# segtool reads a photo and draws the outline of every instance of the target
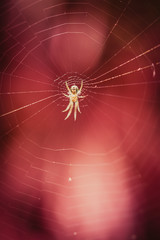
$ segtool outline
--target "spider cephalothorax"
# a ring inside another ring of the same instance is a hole
[[[72,85],[70,89],[73,94],[77,93],[79,89],[78,88],[76,85],[73,85],[73,87]]]

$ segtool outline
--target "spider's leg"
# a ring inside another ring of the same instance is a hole
[[[70,106],[70,108],[68,113],[65,119],[65,120],[71,115],[73,107],[73,103],[71,101]]]
[[[64,96],[68,98],[70,98],[70,96],[66,94],[63,93]]]
[[[79,103],[78,101],[77,108],[79,112],[80,113],[81,113],[79,105]]]
[[[61,112],[67,112],[65,111],[69,110],[70,106],[71,107],[71,103],[70,101],[66,109]]]
[[[87,97],[87,95],[85,96],[79,96],[79,98],[83,98]]]
[[[76,121],[77,113],[77,107],[75,103],[74,116],[74,121]]]
[[[79,105],[78,101],[76,102],[75,103],[74,116],[74,121],[76,121],[77,115],[77,108],[80,113]]]

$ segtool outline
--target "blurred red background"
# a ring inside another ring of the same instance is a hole
[[[1,3],[1,33],[0,37],[1,55],[1,93],[0,97],[1,163],[1,239],[29,239],[33,240],[68,239],[80,239],[93,240],[97,239],[118,240],[138,239],[143,240],[160,240],[159,229],[160,212],[159,137],[159,58],[160,54],[159,15],[160,5],[155,1],[142,3],[137,1],[69,1],[22,1],[18,0]],[[73,114],[64,122],[66,114],[61,112],[66,108],[68,101],[62,93],[66,93],[65,80],[71,86],[75,83],[79,88],[82,80],[84,84],[82,94],[88,96],[80,103],[81,113],[74,122]]]

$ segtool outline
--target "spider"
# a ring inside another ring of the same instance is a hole
[[[65,120],[71,115],[74,104],[75,104],[74,111],[74,121],[76,121],[77,115],[77,110],[78,110],[80,114],[81,112],[79,107],[79,103],[78,98],[84,98],[87,96],[80,96],[82,88],[83,88],[83,81],[81,81],[81,85],[80,89],[75,85],[71,86],[71,87],[70,89],[67,83],[68,82],[65,82],[67,90],[68,90],[68,95],[67,95],[63,93],[64,96],[68,98],[69,98],[69,103],[67,107],[63,112],[67,112],[65,111],[69,110],[67,115],[65,119]]]

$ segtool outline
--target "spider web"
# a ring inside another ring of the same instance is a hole
[[[158,165],[159,149],[159,135],[158,131],[159,111],[160,41],[159,31],[160,23],[159,6],[156,1],[142,3],[135,0],[123,1],[58,1],[43,0],[25,1],[18,0],[1,3],[0,66],[0,95],[1,181],[1,239],[29,239],[34,240],[49,239],[125,239],[159,239],[160,196],[159,191],[159,169]],[[79,86],[83,80],[82,95],[86,98],[78,100],[81,111],[74,122],[73,114],[65,121],[66,113],[62,112],[68,104],[68,99],[63,95],[67,93],[66,80],[70,88],[73,84]]]

